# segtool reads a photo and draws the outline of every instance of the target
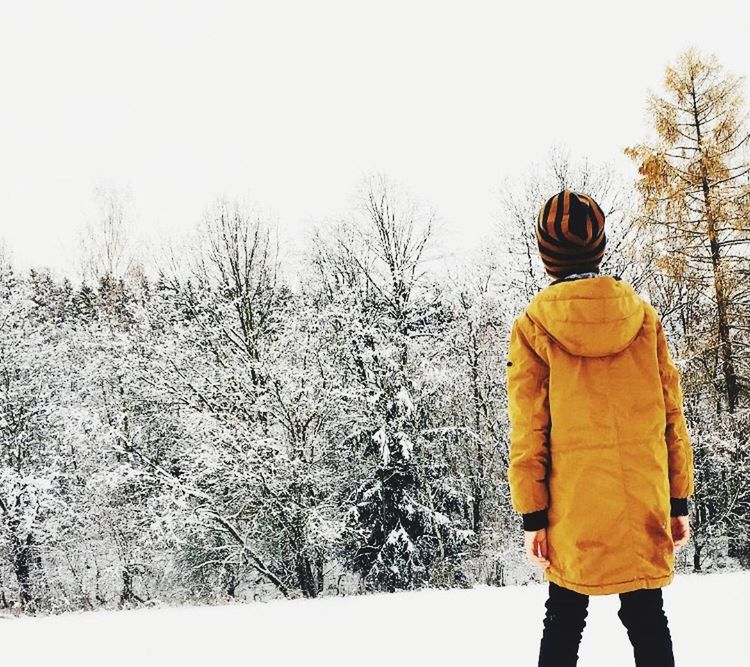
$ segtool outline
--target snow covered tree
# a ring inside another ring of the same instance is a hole
[[[476,536],[477,555],[482,556],[495,529],[500,503],[496,493],[507,462],[501,444],[505,431],[504,378],[503,373],[504,360],[503,341],[509,304],[503,281],[502,257],[489,245],[474,255],[450,277],[443,291],[446,324],[432,350],[424,350],[423,363],[425,367],[423,400],[432,406],[435,424],[435,438],[447,440],[449,455],[444,449],[443,458],[456,461],[454,475],[466,485],[470,500],[470,524]]]
[[[429,455],[429,441],[425,436],[426,406],[419,406],[417,374],[419,367],[418,354],[414,354],[419,337],[429,333],[437,299],[425,289],[424,253],[430,239],[432,218],[423,214],[413,202],[383,177],[372,177],[365,186],[357,218],[339,227],[327,247],[321,244],[316,260],[325,292],[334,300],[351,298],[350,316],[344,323],[352,340],[349,355],[352,379],[358,384],[361,415],[345,443],[362,457],[351,482],[347,527],[342,553],[346,563],[361,576],[364,586],[386,590],[416,587],[429,582],[432,569],[467,549],[468,534],[449,515],[453,499],[440,493],[441,480]],[[333,283],[348,285],[350,292],[342,297],[337,296]]]
[[[545,201],[564,188],[587,194],[594,198],[604,211],[607,218],[607,248],[601,266],[602,272],[622,275],[638,288],[645,278],[648,262],[643,256],[638,238],[639,230],[632,223],[632,198],[622,179],[610,164],[595,164],[586,158],[574,159],[569,149],[555,145],[550,151],[547,159],[541,166],[533,166],[516,180],[508,180],[502,186],[500,192],[501,211],[494,238],[502,240],[497,249],[498,256],[503,259],[503,273],[508,279],[507,289],[514,291],[516,304],[528,302],[549,280],[538,253],[535,231],[537,216]]]

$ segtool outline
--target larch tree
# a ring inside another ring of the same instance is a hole
[[[742,78],[725,72],[714,56],[703,56],[692,47],[679,54],[675,65],[666,67],[663,95],[649,94],[648,107],[657,137],[656,141],[626,148],[625,153],[639,165],[638,189],[642,202],[637,221],[651,232],[652,247],[658,248],[657,266],[683,286],[692,284],[694,296],[705,304],[704,313],[695,316],[699,321],[709,316],[711,330],[698,337],[702,341],[709,332],[713,341],[706,357],[715,356],[720,386],[729,414],[735,413],[746,387],[739,352],[747,333],[748,299],[747,283],[742,278],[748,271],[750,239],[750,145],[746,113],[743,108]]]

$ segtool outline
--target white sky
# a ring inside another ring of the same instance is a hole
[[[544,159],[553,143],[567,145],[575,154],[610,161],[630,175],[635,169],[622,155],[623,147],[649,137],[644,101],[649,89],[659,91],[665,66],[688,44],[716,54],[730,72],[750,75],[750,4],[740,0],[605,3],[577,1],[520,3],[323,0],[250,2],[166,0],[72,1],[1,0],[0,11],[0,235],[21,267],[44,264],[62,270],[75,254],[76,242],[98,183],[131,189],[138,232],[144,238],[191,229],[217,195],[244,197],[273,212],[285,229],[297,235],[313,220],[343,213],[363,175],[381,169],[439,212],[457,242],[475,239],[490,229],[496,213],[498,184]]]

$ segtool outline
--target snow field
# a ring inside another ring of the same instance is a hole
[[[71,613],[52,617],[0,619],[0,641],[5,665],[48,666],[169,667],[232,665],[335,667],[465,666],[523,667],[536,665],[547,587],[546,582],[507,588],[478,587],[470,590],[437,590],[316,599],[281,600],[233,605]],[[750,665],[750,659],[742,642],[748,626],[739,601],[750,596],[750,572],[704,575],[676,575],[674,582],[664,589],[665,607],[670,620],[677,665],[684,667],[718,664]],[[632,667],[632,650],[617,616],[619,598],[615,596],[592,596],[580,654],[579,667]]]

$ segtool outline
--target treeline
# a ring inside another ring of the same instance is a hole
[[[100,225],[91,230],[86,249],[87,279],[79,285],[40,270],[18,275],[7,257],[0,257],[0,605],[35,612],[172,602],[325,595],[434,586],[507,585],[528,579],[519,518],[512,512],[506,478],[508,443],[504,367],[510,323],[533,294],[548,283],[535,247],[532,224],[541,202],[564,187],[591,193],[607,213],[608,248],[601,272],[619,274],[649,298],[662,315],[674,356],[680,365],[696,465],[696,493],[691,502],[692,543],[678,555],[678,568],[696,570],[750,564],[750,506],[747,397],[750,332],[748,281],[750,188],[747,134],[737,101],[738,81],[724,75],[716,63],[688,50],[668,72],[665,97],[651,100],[660,142],[628,149],[641,169],[635,189],[606,167],[575,161],[557,150],[546,165],[503,191],[503,218],[470,260],[459,263],[435,243],[432,217],[385,178],[373,177],[364,184],[358,206],[344,222],[323,226],[308,235],[293,274],[280,262],[281,243],[266,220],[232,202],[216,203],[188,248],[163,256],[152,274],[128,258],[127,223],[117,196],[104,197]]]

